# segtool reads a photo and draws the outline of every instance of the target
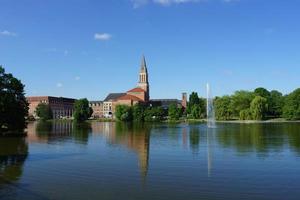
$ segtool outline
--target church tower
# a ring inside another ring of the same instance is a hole
[[[149,90],[148,73],[146,63],[144,55],[142,57],[141,63],[141,67],[139,75],[139,79],[138,86],[139,87],[146,91],[145,101],[149,101]]]

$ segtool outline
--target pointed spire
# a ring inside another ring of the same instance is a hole
[[[144,54],[142,55],[141,66],[141,72],[147,72],[147,69],[146,62]]]

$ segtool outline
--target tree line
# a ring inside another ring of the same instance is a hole
[[[284,118],[288,120],[296,120],[300,119],[300,88],[290,93],[291,94],[284,95],[280,92],[276,90],[269,91],[266,89],[261,87],[256,89],[253,91],[247,91],[243,90],[237,91],[232,95],[226,95],[221,97],[217,97],[214,99],[215,113],[217,120],[232,120],[236,119],[243,120],[261,120],[279,118]]]

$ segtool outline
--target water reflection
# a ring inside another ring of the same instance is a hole
[[[284,124],[262,124],[242,124],[238,125],[230,124],[223,124],[218,130],[218,137],[217,137],[219,144],[226,148],[233,148],[242,155],[246,155],[252,152],[256,152],[258,156],[266,157],[271,152],[281,152],[285,149],[287,144],[293,148],[296,152],[300,153],[300,134],[299,125],[290,123]]]
[[[71,140],[73,140],[78,143],[87,145],[88,141],[89,135],[92,131],[91,124],[89,123],[77,123],[70,121],[55,121],[45,122],[39,121],[41,122],[36,122],[28,124],[27,132],[28,132],[28,142],[50,143],[65,142]]]
[[[161,197],[165,199],[241,199],[261,199],[265,194],[272,199],[285,199],[279,193],[281,189],[288,192],[295,191],[299,187],[300,131],[300,124],[219,124],[217,129],[207,129],[206,124],[131,124],[104,122],[93,122],[81,124],[76,124],[69,121],[54,121],[28,124],[28,138],[0,138],[0,199],[10,189],[14,199],[24,199],[24,195],[54,199],[86,199],[87,195],[93,199],[119,199],[123,197],[132,197],[132,199],[157,199]]]
[[[150,142],[150,138],[151,126],[146,124],[131,124],[116,122],[118,123],[92,123],[92,129],[94,134],[103,134],[111,145],[121,145],[134,151],[137,153],[139,166],[142,179],[145,181],[147,175],[149,162]]]
[[[14,137],[10,138],[0,138],[0,187],[6,184],[11,184],[16,182],[19,180],[23,173],[23,166],[26,159],[28,155],[28,145],[25,138],[21,137],[22,138],[17,138]]]

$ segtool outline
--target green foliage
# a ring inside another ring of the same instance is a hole
[[[115,113],[117,120],[127,122],[132,120],[133,119],[132,108],[130,106],[124,105],[117,105],[116,107],[116,111]]]
[[[216,98],[214,102],[215,110],[215,115],[217,120],[228,120],[232,118],[232,111],[230,107],[231,100],[230,96],[224,96],[222,97]]]
[[[202,98],[199,98],[197,92],[192,92],[190,96],[189,95],[189,100],[186,113],[191,116],[191,117],[195,119],[204,118],[206,115],[206,100]]]
[[[168,115],[170,120],[178,120],[182,115],[182,109],[178,107],[175,103],[174,103],[170,105],[168,111]]]
[[[255,96],[253,92],[252,92],[241,90],[242,91],[237,91],[233,94],[231,98],[232,98],[230,106],[230,109],[235,117],[239,117],[240,111],[250,108],[250,104],[254,97]]]
[[[21,81],[16,78],[11,74],[7,74],[2,66],[0,66],[0,131],[21,131],[25,128],[26,124],[26,118],[28,115],[28,104],[24,94],[24,86]]]
[[[257,96],[260,96],[266,98],[264,99],[269,99],[270,97],[270,93],[267,89],[260,87],[261,88],[257,88],[254,90],[254,94]]]
[[[193,106],[191,110],[191,115],[193,118],[194,119],[200,119],[201,114],[201,110],[200,105],[196,105],[198,104],[194,105]]]
[[[256,96],[252,101],[250,106],[250,110],[252,115],[252,119],[257,120],[261,120],[265,118],[265,116],[267,108],[267,99],[263,97],[259,96]]]
[[[297,89],[288,95],[285,99],[285,104],[283,108],[283,115],[286,119],[291,120],[299,120],[300,118],[300,88],[298,89]]]
[[[275,90],[274,90],[270,92],[270,98],[268,103],[269,107],[269,113],[271,116],[278,117],[282,116],[283,109],[284,103],[284,99],[283,94]]]
[[[133,120],[139,122],[145,121],[144,120],[144,115],[145,107],[143,105],[137,104],[132,107]]]
[[[89,107],[89,103],[87,99],[85,97],[84,99],[80,99],[75,101],[74,108],[74,113],[73,118],[74,116],[75,121],[80,121],[78,122],[84,121],[90,118],[93,112],[93,110]]]
[[[241,111],[240,110],[239,119],[242,120],[251,120],[252,118],[252,114],[250,110],[251,109],[245,109]]]
[[[164,109],[161,107],[148,107],[145,111],[144,116],[145,116],[144,120],[148,122],[158,122],[162,121],[165,117],[166,115]]]
[[[36,111],[36,115],[42,120],[48,120],[53,118],[52,111],[49,105],[44,103],[41,103],[37,106]]]

